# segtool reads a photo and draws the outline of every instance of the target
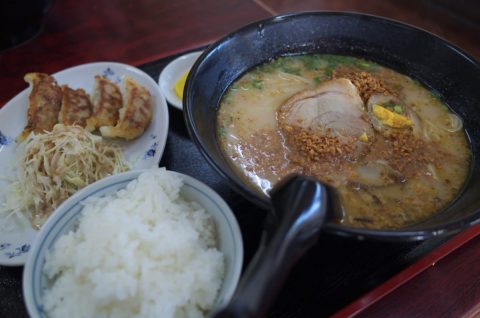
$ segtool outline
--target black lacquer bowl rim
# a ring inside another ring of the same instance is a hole
[[[187,79],[183,101],[184,109],[184,117],[187,129],[191,138],[206,160],[222,177],[229,181],[231,187],[251,202],[265,209],[271,209],[270,199],[262,195],[236,179],[217,162],[208,151],[204,141],[198,131],[192,108],[192,89],[195,84],[194,79],[198,72],[199,67],[209,58],[210,53],[216,50],[221,50],[222,44],[235,38],[256,30],[260,26],[272,25],[285,20],[306,17],[336,17],[368,20],[373,23],[387,25],[394,28],[401,28],[413,33],[421,33],[430,37],[441,45],[449,48],[459,55],[480,73],[480,64],[477,60],[461,49],[438,36],[425,30],[388,18],[367,14],[352,12],[322,11],[308,11],[277,16],[251,23],[229,34],[210,45],[202,54],[193,66]],[[423,240],[436,236],[456,233],[480,221],[480,210],[475,213],[458,221],[447,223],[437,227],[424,229],[375,230],[363,228],[354,228],[331,222],[324,225],[324,230],[337,235],[356,238],[361,240],[366,239],[394,241],[408,241]],[[462,196],[462,190],[454,202]],[[464,188],[469,184],[469,179],[466,180]],[[223,95],[229,86],[223,88]],[[472,157],[472,167],[475,161]],[[217,123],[208,123],[213,126]],[[467,139],[470,137],[467,130]]]

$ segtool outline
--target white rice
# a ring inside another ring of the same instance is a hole
[[[211,217],[198,203],[187,202],[178,195],[183,180],[163,169],[154,172],[143,173],[123,190],[102,198],[93,198],[86,200],[77,228],[60,238],[46,257],[44,273],[52,284],[44,293],[43,304],[48,317],[72,318],[77,317],[93,318],[98,317],[161,317],[204,317],[214,304],[223,279],[224,271],[223,254],[216,249],[215,227]]]

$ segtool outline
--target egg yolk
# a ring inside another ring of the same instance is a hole
[[[412,125],[412,121],[407,117],[389,110],[388,109],[377,104],[374,104],[372,108],[374,116],[382,122],[383,124],[393,128],[403,128]]]
[[[368,142],[369,140],[369,139],[366,133],[364,132],[357,138],[361,141],[364,142]]]

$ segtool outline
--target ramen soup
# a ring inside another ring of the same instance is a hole
[[[332,55],[304,55],[279,58],[250,70],[235,82],[223,97],[218,113],[217,123],[218,135],[223,150],[241,175],[254,187],[265,194],[281,179],[288,174],[297,173],[312,176],[338,189],[343,213],[336,221],[347,226],[386,229],[400,228],[425,219],[452,201],[461,189],[468,173],[471,154],[460,118],[449,110],[436,95],[411,78],[372,62],[357,58]]]

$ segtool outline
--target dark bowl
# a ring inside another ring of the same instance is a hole
[[[53,5],[54,0],[17,0],[13,1],[0,1],[0,52],[13,48],[25,43],[40,34],[45,24],[46,19]]]
[[[207,48],[194,65],[187,80],[183,102],[186,125],[192,139],[206,159],[218,173],[230,181],[233,188],[249,200],[264,208],[272,208],[269,198],[253,189],[237,174],[220,148],[216,132],[216,115],[222,96],[233,82],[251,68],[279,56],[309,53],[338,54],[356,56],[371,60],[414,78],[439,95],[450,108],[464,119],[464,124],[473,152],[470,174],[461,192],[452,203],[425,221],[397,230],[376,230],[348,227],[332,222],[326,224],[323,230],[345,236],[354,236],[360,239],[369,238],[385,240],[418,240],[441,234],[454,233],[480,221],[480,170],[478,153],[480,138],[480,64],[465,52],[444,40],[426,31],[388,19],[362,14],[339,12],[306,12],[276,17],[251,24],[224,37]]]

